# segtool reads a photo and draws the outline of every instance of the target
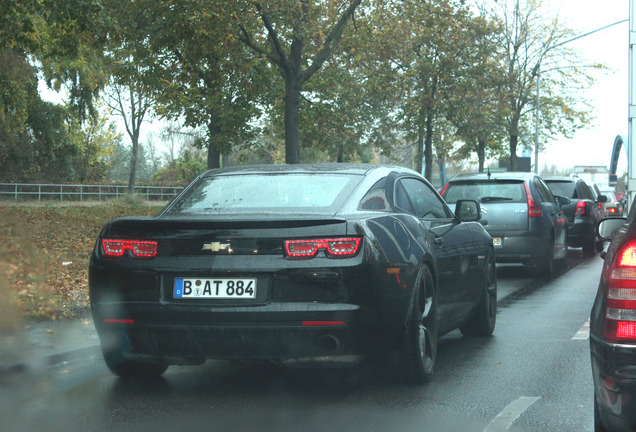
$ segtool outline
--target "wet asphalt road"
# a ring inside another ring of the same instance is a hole
[[[322,371],[310,370],[289,370],[266,364],[232,364],[225,362],[207,362],[204,366],[171,367],[160,380],[151,383],[125,382],[111,375],[98,355],[88,354],[63,363],[4,375],[0,379],[0,431],[195,431],[471,431],[584,432],[593,430],[592,380],[585,329],[602,266],[601,258],[584,259],[579,249],[572,249],[568,260],[570,269],[548,284],[528,278],[519,266],[499,266],[498,273],[500,299],[496,331],[491,338],[464,338],[457,330],[440,339],[435,378],[425,386],[408,385],[390,368],[365,364],[354,369]]]

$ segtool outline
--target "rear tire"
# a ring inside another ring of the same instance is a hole
[[[588,240],[583,244],[583,252],[584,256],[589,257],[593,257],[596,253],[596,248],[595,239],[593,238]]]
[[[460,327],[460,332],[466,336],[491,336],[494,330],[496,321],[497,305],[497,288],[496,269],[494,253],[489,249],[484,268],[482,292],[480,298],[475,314],[471,319]]]
[[[433,375],[437,349],[437,313],[436,292],[432,276],[429,270],[426,266],[422,273],[420,286],[415,289],[413,303],[406,330],[403,337],[404,369],[405,377],[409,383],[422,384],[429,382]]]
[[[553,240],[547,253],[545,257],[541,262],[540,269],[540,274],[545,280],[550,281],[554,276],[555,265],[554,260],[554,255],[555,245]]]
[[[600,417],[599,409],[598,404],[596,400],[596,395],[594,395],[594,432],[607,432],[607,430],[602,424]]]

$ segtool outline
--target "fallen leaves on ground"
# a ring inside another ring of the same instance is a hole
[[[89,206],[65,205],[3,205],[0,201],[0,327],[10,327],[21,318],[36,319],[51,319],[76,318],[88,312],[88,265],[97,236],[105,222],[116,217],[138,215],[155,215],[161,207],[154,206],[105,203]]]

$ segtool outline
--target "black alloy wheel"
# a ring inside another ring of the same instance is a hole
[[[409,383],[422,384],[429,382],[433,375],[437,351],[437,310],[436,291],[431,273],[427,266],[423,268],[419,289],[415,291],[413,304],[404,336],[403,348],[405,359],[405,376]]]
[[[484,267],[482,283],[483,285],[480,299],[473,317],[467,322],[460,327],[461,333],[466,336],[491,336],[495,328],[497,309],[497,283],[495,257],[493,251],[489,248]]]

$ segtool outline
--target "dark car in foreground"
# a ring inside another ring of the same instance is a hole
[[[479,223],[479,204],[469,200],[459,203],[455,215],[431,185],[416,172],[399,167],[353,164],[320,165],[277,165],[229,168],[208,171],[191,183],[181,194],[155,217],[126,217],[109,221],[102,229],[92,255],[89,272],[90,302],[106,365],[119,376],[160,375],[170,364],[199,364],[209,359],[266,360],[289,366],[351,366],[368,357],[391,358],[411,383],[430,380],[436,359],[438,337],[458,327],[465,335],[490,335],[495,327],[497,286],[492,239]]]
[[[585,256],[593,256],[603,249],[603,241],[596,236],[596,226],[603,217],[602,204],[608,199],[604,196],[596,194],[593,189],[580,178],[556,177],[543,179],[554,195],[564,197],[562,208],[567,218],[568,224],[568,246],[575,248],[582,248]]]
[[[567,254],[567,223],[558,202],[540,177],[532,173],[518,172],[505,172],[503,173],[483,173],[457,176],[450,180],[442,191],[442,196],[451,206],[463,199],[472,199],[480,201],[484,227],[493,238],[496,261],[503,263],[523,263],[532,274],[541,274],[549,279],[553,276],[555,263],[564,265]]]
[[[594,405],[595,431],[636,431],[636,225],[635,212],[631,211],[628,219],[622,217],[602,220],[598,227],[599,237],[611,241],[606,251],[601,254],[605,260],[596,297],[591,311],[590,328],[590,341],[591,357],[594,386]]]

